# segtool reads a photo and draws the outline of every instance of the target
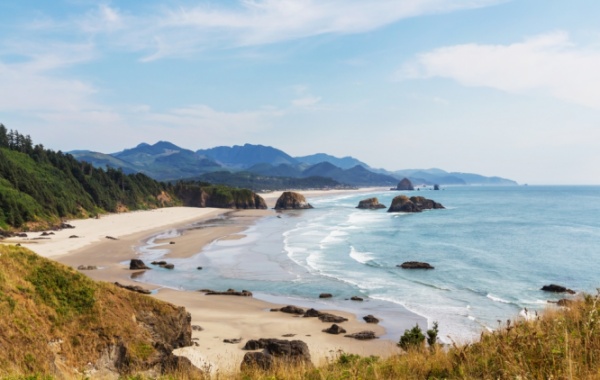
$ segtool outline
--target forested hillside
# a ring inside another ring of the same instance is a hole
[[[45,149],[41,144],[33,145],[32,139],[15,131],[8,131],[4,125],[0,124],[0,228],[19,227],[26,225],[52,225],[67,217],[85,217],[99,213],[150,208],[173,204],[172,186],[160,183],[142,174],[126,175],[121,170],[95,168],[90,164],[78,161],[68,154]]]

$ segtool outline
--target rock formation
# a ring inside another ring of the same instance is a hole
[[[549,284],[551,285],[545,285],[540,289],[543,291],[558,293],[564,293],[575,294],[575,291],[574,291],[563,286],[554,284]]]
[[[330,293],[321,293],[319,296],[319,298],[323,299],[326,298],[331,298],[334,296]]]
[[[147,267],[142,260],[138,259],[131,259],[130,264],[130,270],[135,270],[148,269],[152,269],[148,267]]]
[[[435,268],[428,263],[424,262],[411,261],[408,261],[396,266],[405,269],[433,269]]]
[[[281,196],[277,200],[275,207],[276,210],[301,209],[309,209],[314,208],[306,200],[304,196],[295,192],[291,192],[283,192]]]
[[[366,323],[377,324],[379,323],[379,319],[375,317],[372,315],[368,315],[363,317],[363,321],[364,319]]]
[[[399,190],[410,191],[414,190],[414,187],[410,180],[407,178],[403,178],[398,184],[396,188],[396,190]]]
[[[276,339],[261,339],[257,340],[249,340],[243,348],[245,350],[257,350],[262,349],[262,352],[252,352],[245,355],[241,365],[242,370],[251,367],[257,367],[261,369],[270,369],[277,360],[287,364],[312,366],[310,354],[307,344],[299,340],[292,340],[292,341]]]
[[[331,324],[333,325],[328,328],[321,331],[331,334],[337,335],[342,333],[346,333],[346,330],[336,324]]]
[[[378,198],[374,197],[375,198],[370,198],[363,200],[360,201],[357,207],[359,209],[377,209],[386,208],[386,206],[382,204],[379,203]]]
[[[432,200],[419,196],[408,197],[405,195],[399,195],[392,200],[392,204],[388,210],[388,212],[420,212],[427,209],[444,209],[444,206]]]
[[[345,337],[353,338],[359,340],[369,340],[376,339],[378,338],[373,331],[362,331],[356,333],[345,335]]]
[[[183,184],[177,187],[177,195],[182,201],[184,206],[193,207],[210,207],[221,208],[244,209],[266,209],[267,205],[263,198],[251,191],[246,189],[229,189],[216,186],[202,187],[195,185],[187,186]]]
[[[220,291],[206,290],[205,293],[207,295],[230,295],[234,296],[251,297],[253,296],[252,292],[251,292],[247,290],[242,290],[241,292],[237,291],[234,289],[229,289],[226,291]]]

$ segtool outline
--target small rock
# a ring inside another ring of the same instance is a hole
[[[408,261],[396,266],[405,269],[433,269],[435,268],[428,263],[424,262],[411,261]]]
[[[70,235],[69,237],[70,239],[75,238],[79,238],[79,236],[75,235]]]
[[[321,313],[317,318],[323,322],[330,323],[341,323],[347,321],[348,321],[348,319],[343,317],[327,313]]]
[[[378,319],[372,315],[368,315],[363,317],[363,321],[364,319],[366,323],[370,323],[375,324],[379,323],[379,319]]]
[[[201,270],[204,268],[200,266],[196,268],[198,269],[196,270]]]
[[[361,331],[361,332],[345,335],[345,337],[353,338],[359,340],[368,340],[377,339],[377,337],[373,331]]]
[[[202,331],[204,330],[201,326],[197,325],[192,325],[192,330],[195,331]]]
[[[161,265],[162,268],[169,269],[174,269],[174,264],[168,263],[169,264]]]
[[[324,332],[337,335],[342,333],[346,333],[346,330],[336,324],[332,324],[329,328],[322,330]]]
[[[319,298],[332,298],[332,294],[328,293],[321,293],[319,296]]]
[[[241,342],[242,340],[242,338],[235,338],[233,339],[224,339],[223,342],[226,343],[233,344],[237,344]]]
[[[281,312],[293,314],[302,315],[305,313],[304,309],[291,305],[289,305],[279,309]]]
[[[309,309],[304,313],[304,317],[318,317],[322,313],[312,307],[311,309]]]
[[[356,296],[351,297],[351,300],[354,301],[363,301],[364,299],[360,297]]]
[[[110,236],[106,236],[106,239],[113,240],[119,240],[117,238]]]
[[[150,263],[153,265],[158,265],[160,266],[165,265],[168,263],[165,261],[154,261]]]
[[[170,241],[169,244],[171,245],[176,244],[174,241]]]

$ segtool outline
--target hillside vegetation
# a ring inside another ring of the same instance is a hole
[[[152,208],[176,204],[172,196],[172,189],[169,185],[157,182],[142,174],[125,175],[122,171],[114,169],[102,170],[84,162],[79,162],[70,155],[45,149],[42,145],[33,145],[30,137],[12,131],[8,132],[4,126],[0,124],[0,228],[7,229],[11,227],[34,226],[38,223],[44,227],[59,223],[61,218],[72,217],[84,217],[103,212],[112,212]]]
[[[159,373],[178,368],[186,368],[185,363],[170,353],[175,348],[191,344],[191,318],[184,308],[176,307],[153,298],[121,289],[111,284],[96,282],[66,266],[43,258],[24,248],[0,244],[0,379],[12,375],[23,375],[42,374],[65,378],[84,378],[84,374],[90,375],[142,373],[148,371]]]

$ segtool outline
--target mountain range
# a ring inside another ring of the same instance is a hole
[[[373,168],[358,159],[349,156],[341,158],[322,153],[298,157],[293,157],[283,151],[273,147],[249,144],[231,146],[222,146],[194,151],[179,147],[169,142],[160,141],[152,145],[142,143],[133,148],[110,154],[81,150],[69,152],[78,160],[86,161],[97,167],[121,168],[125,173],[143,173],[157,180],[170,181],[185,179],[203,180],[219,178],[227,184],[240,180],[240,175],[247,179],[251,177],[267,182],[271,179],[278,182],[283,178],[300,180],[309,179],[310,187],[319,186],[319,178],[323,183],[322,187],[330,187],[336,184],[340,186],[395,186],[402,178],[407,177],[416,185],[489,185],[516,185],[515,181],[498,177],[488,177],[471,173],[448,172],[441,169],[409,169],[393,171]],[[297,185],[303,183],[295,181]]]

